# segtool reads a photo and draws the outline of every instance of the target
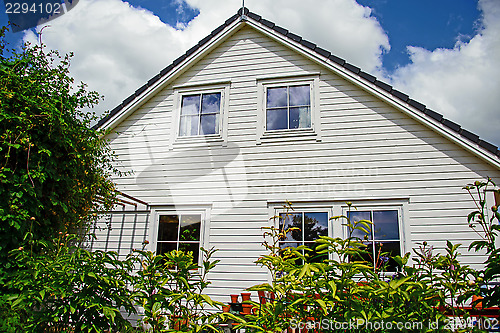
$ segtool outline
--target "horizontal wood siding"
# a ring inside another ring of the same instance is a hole
[[[209,292],[219,299],[227,301],[226,295],[267,280],[267,272],[253,263],[263,252],[261,227],[269,225],[268,202],[289,200],[293,202],[316,202],[328,200],[339,206],[345,201],[370,200],[375,204],[384,199],[405,198],[408,202],[404,219],[407,250],[425,240],[442,250],[447,239],[467,245],[477,237],[467,226],[466,217],[473,207],[467,193],[461,188],[466,184],[488,176],[500,179],[499,171],[433,131],[324,68],[293,51],[249,28],[243,28],[191,67],[117,127],[115,133],[109,135],[110,143],[119,158],[121,169],[134,173],[115,179],[119,189],[154,206],[173,207],[208,205],[212,206],[207,247],[219,248],[215,258],[222,260],[210,277],[213,283]],[[297,136],[278,138],[257,144],[257,122],[258,104],[257,77],[308,74],[320,72],[319,87],[322,141],[318,142],[314,137]],[[186,146],[174,144],[171,150],[170,134],[178,124],[172,124],[175,86],[230,79],[230,86],[227,147],[217,142]],[[464,247],[464,263],[479,264],[484,258],[466,252]],[[120,231],[113,228],[108,248],[117,247]],[[122,242],[130,237],[130,220],[123,232]],[[148,235],[153,245],[152,230],[149,226]],[[144,220],[136,232],[142,234]],[[104,246],[101,240],[95,244]]]

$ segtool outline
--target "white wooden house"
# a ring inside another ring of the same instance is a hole
[[[208,293],[218,299],[227,300],[227,295],[268,280],[268,273],[253,263],[264,252],[261,228],[275,223],[269,218],[281,212],[286,199],[294,204],[293,222],[307,230],[336,237],[345,233],[339,222],[329,221],[330,217],[345,213],[348,200],[357,206],[356,218],[370,218],[375,224],[371,244],[377,247],[382,243],[394,253],[405,253],[423,241],[442,249],[447,239],[464,245],[462,259],[464,263],[477,264],[484,261],[483,257],[466,251],[466,246],[477,237],[468,226],[466,216],[473,208],[471,200],[462,186],[488,176],[500,182],[500,152],[495,147],[381,81],[308,41],[246,10],[240,11],[140,88],[99,123],[98,128],[112,130],[107,137],[124,170],[134,172],[116,179],[118,189],[146,203],[137,213],[113,215],[110,229],[100,231],[93,247],[119,251],[122,256],[128,254],[131,248],[140,248],[143,240],[149,240],[149,249],[162,251],[174,248],[188,248],[197,253],[200,246],[219,249],[215,258],[221,260],[210,278],[213,284]],[[311,242],[311,233],[305,232],[288,240],[290,245]]]

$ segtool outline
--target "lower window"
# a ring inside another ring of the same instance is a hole
[[[192,252],[193,256],[193,263],[199,263],[199,256],[201,237],[202,214],[160,214],[158,222],[157,250],[157,254],[163,254],[175,250],[181,250],[187,252]]]
[[[371,210],[359,208],[361,210],[351,211],[346,214],[354,225],[361,220],[367,220],[373,223],[367,232],[357,229],[352,230],[351,236],[359,238],[367,247],[365,251],[369,252],[361,258],[356,258],[357,260],[361,259],[372,263],[378,269],[384,267],[388,271],[396,271],[398,264],[391,258],[397,255],[401,255],[401,235],[399,226],[400,217],[399,210],[395,209],[379,210]]]
[[[294,229],[286,233],[286,238],[279,242],[279,246],[283,249],[289,247],[296,247],[304,245],[311,249],[313,251],[306,251],[310,262],[315,262],[322,261],[329,258],[326,254],[321,255],[315,252],[316,245],[315,240],[322,236],[328,236],[328,212],[323,212],[319,211],[315,212],[300,212],[295,211],[288,213],[279,213],[279,227],[281,231],[286,231],[293,227]]]

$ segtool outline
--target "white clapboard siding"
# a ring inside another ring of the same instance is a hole
[[[205,247],[218,249],[213,258],[221,261],[209,276],[212,282],[208,292],[217,299],[227,301],[227,296],[255,284],[267,282],[268,272],[253,262],[264,252],[261,226],[271,226],[268,203],[289,200],[296,203],[325,203],[338,209],[347,201],[377,204],[381,202],[406,202],[404,214],[405,249],[409,251],[425,240],[438,251],[444,249],[447,240],[462,244],[462,260],[467,264],[480,264],[485,257],[465,251],[469,243],[477,238],[467,225],[466,216],[473,208],[469,195],[461,188],[466,184],[488,176],[500,180],[499,170],[427,127],[330,71],[249,27],[244,27],[190,67],[123,121],[108,138],[123,170],[134,172],[115,180],[119,189],[150,204],[152,208],[211,207]],[[257,130],[258,114],[258,79],[265,77],[277,77],[302,74],[319,76],[319,102],[321,141],[312,136],[290,136],[267,139],[258,144]],[[179,124],[172,124],[174,112],[174,87],[229,80],[227,143],[171,144],[171,134]],[[94,243],[94,248],[117,250],[123,256],[133,247],[140,248],[145,234],[154,249],[155,217],[151,214],[149,223],[142,214],[133,235],[130,216],[126,217],[125,229],[119,230],[117,221],[111,231],[103,229]]]

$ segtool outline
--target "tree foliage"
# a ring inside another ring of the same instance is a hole
[[[56,51],[46,51],[43,46],[25,46],[21,51],[7,50],[4,38],[6,29],[0,30],[0,241],[0,267],[9,267],[7,252],[22,245],[25,235],[29,233],[35,239],[50,239],[59,232],[74,232],[88,226],[94,217],[93,213],[98,206],[110,207],[116,190],[109,176],[114,170],[112,166],[113,156],[97,131],[91,127],[96,115],[85,110],[98,103],[99,95],[95,92],[88,92],[84,83],[76,86],[69,73],[71,55],[61,56]]]

